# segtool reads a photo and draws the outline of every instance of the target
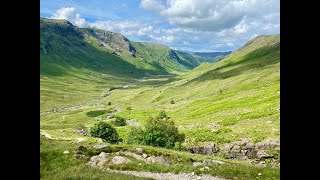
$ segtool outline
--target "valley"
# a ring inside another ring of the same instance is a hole
[[[40,153],[40,167],[42,179],[60,179],[66,176],[82,178],[90,176],[109,176],[115,179],[135,179],[135,176],[126,175],[115,177],[111,174],[123,171],[166,173],[184,173],[195,174],[189,179],[197,179],[202,173],[204,180],[206,175],[210,175],[212,179],[279,179],[280,157],[280,35],[261,35],[248,42],[242,47],[216,62],[203,62],[189,54],[173,50],[163,45],[137,42],[131,42],[122,35],[97,29],[79,28],[64,20],[52,20],[40,18]],[[184,150],[178,150],[134,144],[126,144],[126,138],[133,127],[145,127],[148,118],[157,116],[163,110],[174,122],[179,131],[185,135]],[[85,134],[98,122],[112,123],[118,115],[127,121],[127,125],[114,127],[123,141],[119,144],[111,144]],[[103,167],[107,172],[91,168],[86,165],[94,155],[98,156],[102,152],[110,153],[109,161],[116,156],[127,157],[131,163],[119,164],[106,163]],[[136,147],[144,149],[149,157],[164,157],[169,161],[169,165],[151,163],[145,159],[135,159],[124,152],[138,153]],[[81,146],[87,147],[83,154],[85,158],[74,158],[74,151]],[[94,145],[107,144],[107,149],[95,149]],[[222,163],[200,164],[208,160],[224,162]],[[72,171],[85,172],[82,177]],[[101,113],[94,116],[87,115],[96,112]],[[63,154],[67,149],[71,154]],[[254,147],[246,147],[249,143]],[[58,174],[57,169],[62,170]]]

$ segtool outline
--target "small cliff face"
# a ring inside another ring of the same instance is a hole
[[[114,53],[117,53],[121,55],[125,54],[135,57],[136,51],[128,39],[120,34],[109,31],[93,28],[85,28],[84,31],[89,34],[93,36],[99,40],[102,45],[107,46],[108,46],[116,52]]]

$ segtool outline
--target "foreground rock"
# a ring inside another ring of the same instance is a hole
[[[95,145],[94,148],[99,149],[109,148],[108,147],[108,146],[104,144],[100,144],[102,145]]]
[[[161,156],[157,157],[152,156],[147,158],[146,159],[147,162],[156,163],[164,165],[169,165],[169,161],[165,158],[163,157],[159,157]]]
[[[132,161],[130,160],[129,159],[122,156],[116,156],[112,159],[112,163],[115,164],[126,164],[130,162]]]
[[[280,144],[279,141],[271,141],[271,140],[253,144],[250,138],[244,138],[237,142],[231,143],[226,144],[220,147],[217,146],[219,145],[214,144],[203,146],[192,146],[188,148],[188,151],[192,153],[206,155],[217,155],[218,153],[223,154],[228,158],[234,159],[247,160],[245,159],[256,160],[253,162],[260,161],[264,161],[269,158],[271,162],[277,162],[275,163],[276,165],[279,159],[279,148]]]
[[[108,153],[102,152],[97,156],[93,156],[91,157],[89,162],[87,164],[90,166],[94,167],[95,166],[99,166],[97,167],[103,168],[104,165],[108,162],[109,162],[109,159],[105,158],[110,154]]]

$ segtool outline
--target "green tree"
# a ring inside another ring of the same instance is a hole
[[[93,127],[90,128],[90,134],[92,137],[101,138],[105,140],[110,143],[116,143],[122,141],[122,140],[119,136],[115,128],[114,128],[109,124],[105,122],[98,122],[100,123],[96,123]]]
[[[127,125],[127,123],[125,119],[125,118],[117,116],[116,116],[115,120],[113,122],[114,125],[117,126],[123,126]]]
[[[128,134],[126,138],[126,143],[129,144],[146,144],[145,141],[145,133],[142,129],[141,127],[132,127]]]

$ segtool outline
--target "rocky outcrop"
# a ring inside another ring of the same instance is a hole
[[[169,161],[165,158],[160,156],[158,157],[152,156],[147,158],[146,159],[147,163],[148,162],[161,164],[165,165],[169,165]]]
[[[255,144],[248,138],[246,138],[239,141],[233,143],[229,143],[224,145],[220,147],[219,148],[217,144],[212,144],[204,146],[192,146],[188,148],[188,151],[192,153],[200,154],[205,155],[212,155],[223,154],[227,157],[225,158],[238,159],[249,159],[257,161],[263,161],[267,159],[272,159],[277,161],[279,158],[279,148],[280,144],[279,141],[268,141],[260,142]]]
[[[115,164],[126,164],[132,161],[127,158],[122,156],[116,156],[112,159],[112,163]]]
[[[102,144],[100,145],[95,145],[94,148],[99,149],[103,149],[108,148],[108,145]]]
[[[100,45],[104,46],[109,47],[112,49],[113,49],[113,53],[118,56],[121,56],[122,54],[126,54],[132,57],[136,57],[136,51],[128,39],[120,34],[109,31],[93,28],[85,28],[84,31],[85,32],[90,35],[95,37],[96,38],[100,41]]]

